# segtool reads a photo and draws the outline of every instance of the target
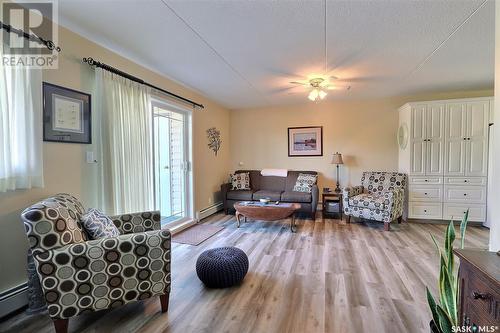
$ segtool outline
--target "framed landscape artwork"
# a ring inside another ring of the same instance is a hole
[[[91,144],[91,95],[74,90],[43,82],[43,141],[75,143]]]
[[[323,156],[323,145],[322,126],[317,126],[315,127],[292,127],[288,128],[288,157],[309,156]]]

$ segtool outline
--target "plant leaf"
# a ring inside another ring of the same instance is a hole
[[[439,286],[440,296],[441,305],[446,311],[451,323],[454,325],[458,325],[457,312],[457,307],[456,286],[453,281],[453,277],[450,275],[446,266],[443,266],[444,262],[444,259],[441,255],[441,263],[440,282]]]
[[[437,305],[436,309],[438,314],[439,320],[439,327],[442,333],[452,333],[452,325],[450,319],[447,314],[440,305]]]
[[[460,226],[461,247],[462,250],[464,248],[465,240],[465,235],[466,229],[468,222],[469,210],[468,208],[462,219]]]
[[[453,276],[454,262],[453,245],[455,238],[455,234],[454,221],[452,220],[448,226],[446,231],[445,242],[445,249],[447,268],[449,276],[453,286],[454,274]]]
[[[439,318],[436,307],[437,307],[436,303],[433,296],[432,295],[427,287],[426,288],[427,300],[432,314],[433,320],[437,327],[439,328]]]
[[[435,245],[437,250],[438,250],[439,255],[441,255],[441,252],[440,247],[439,247],[435,238],[434,235],[430,234],[431,238],[433,241],[434,245]]]

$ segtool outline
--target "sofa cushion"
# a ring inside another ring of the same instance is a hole
[[[309,203],[312,201],[312,197],[311,193],[302,192],[290,191],[286,191],[282,193],[281,197],[281,201],[287,202],[304,203]]]
[[[232,190],[250,190],[250,177],[249,173],[245,172],[244,173],[242,172],[243,173],[239,173],[231,175],[231,180]]]
[[[288,178],[284,177],[272,176],[261,176],[260,179],[260,186],[259,190],[261,190],[276,191],[281,192],[285,190],[286,179]]]
[[[90,208],[81,218],[81,223],[86,232],[90,238],[94,240],[102,238],[119,236],[120,234],[118,229],[110,218],[99,210],[94,208]]]
[[[308,174],[302,173],[300,173],[297,178],[296,183],[293,189],[293,191],[298,192],[303,192],[310,193],[312,192],[312,188],[317,182],[317,175]]]
[[[402,173],[394,172],[363,172],[361,182],[365,189],[367,193],[379,193],[388,191],[392,191],[397,188],[405,188],[406,184],[406,175]]]
[[[253,192],[252,190],[230,190],[229,192],[228,190],[226,197],[230,200],[252,200],[252,196]]]
[[[259,190],[253,194],[253,200],[257,200],[265,198],[271,198],[269,199],[273,201],[277,201],[281,200],[281,191],[275,191],[263,190]]]
[[[61,193],[41,201],[24,210],[21,215],[26,231],[28,237],[29,243],[34,255],[52,249],[61,247],[70,244],[83,242],[87,240],[87,235],[83,230],[79,222],[84,210],[83,205],[75,197],[65,193]]]
[[[385,210],[387,202],[383,194],[373,194],[363,193],[350,198],[349,199],[349,205],[354,207],[374,209],[378,209]]]

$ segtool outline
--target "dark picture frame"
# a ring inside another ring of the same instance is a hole
[[[288,157],[300,157],[323,156],[323,126],[308,126],[306,127],[288,127]]]
[[[43,141],[54,142],[88,144],[92,144],[91,121],[91,95],[86,93],[45,82],[43,82]]]

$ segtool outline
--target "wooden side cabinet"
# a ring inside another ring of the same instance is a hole
[[[329,218],[340,218],[342,221],[343,215],[342,191],[341,193],[334,192],[330,192],[323,190],[322,195],[322,219]],[[331,204],[336,205],[336,209],[332,211],[329,206]]]
[[[489,252],[482,250],[465,249],[463,250],[454,250],[455,254],[460,258],[459,276],[459,311],[460,325],[463,326],[471,327],[472,332],[486,332],[483,327],[499,327],[495,329],[500,330],[500,256],[493,252]]]

